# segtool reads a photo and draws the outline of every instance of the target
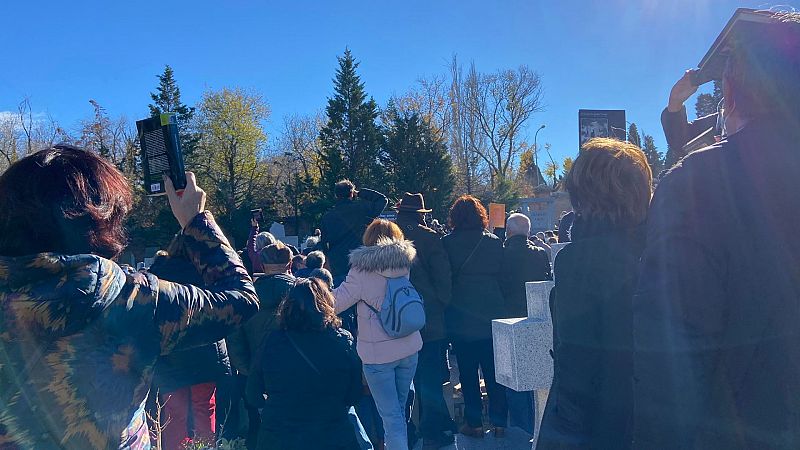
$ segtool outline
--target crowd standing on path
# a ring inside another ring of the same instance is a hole
[[[761,12],[737,40],[727,43],[719,74],[725,97],[718,114],[689,123],[683,105],[696,88],[697,71],[688,71],[674,86],[661,119],[669,142],[681,152],[702,132],[716,133],[716,144],[687,154],[665,174],[652,174],[644,153],[632,143],[597,137],[584,144],[564,182],[573,208],[553,230],[532,234],[530,218],[515,212],[506,218],[502,241],[490,228],[486,208],[474,195],[459,196],[447,212],[447,226],[431,219],[422,193],[405,193],[396,205],[396,222],[378,218],[388,204],[387,196],[343,179],[333,187],[337,202],[301,251],[260,230],[254,220],[246,246],[238,255],[205,207],[205,194],[191,172],[181,193],[165,178],[170,206],[180,231],[148,269],[137,271],[113,262],[126,245],[123,222],[132,202],[132,189],[118,169],[97,154],[59,144],[16,161],[0,178],[0,445],[3,450],[147,450],[159,443],[166,450],[180,450],[190,436],[199,441],[242,437],[247,449],[413,449],[418,430],[425,450],[450,446],[456,433],[479,440],[489,432],[501,439],[520,405],[532,405],[531,393],[513,393],[495,381],[491,320],[526,315],[525,282],[555,280],[550,296],[554,376],[537,443],[538,449],[800,449],[800,351],[797,324],[800,313],[800,199],[794,186],[800,169],[800,15]],[[459,428],[448,410],[442,385],[450,381],[451,363],[457,363],[464,410]],[[569,242],[550,263],[556,243]],[[489,402],[485,424],[482,386]],[[409,404],[419,413],[416,425]]]

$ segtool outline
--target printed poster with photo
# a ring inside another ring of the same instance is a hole
[[[624,110],[582,110],[579,110],[579,145],[581,146],[587,141],[596,137],[611,137],[626,141],[626,123]]]

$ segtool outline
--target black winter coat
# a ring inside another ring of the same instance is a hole
[[[800,274],[800,197],[797,184],[800,173],[800,132],[795,121],[752,120],[742,130],[716,145],[690,154],[661,181],[654,196],[648,220],[647,246],[643,256],[641,282],[634,303],[635,375],[635,448],[650,449],[800,449]]]
[[[504,318],[507,311],[504,297],[501,289],[503,252],[502,242],[493,234],[483,230],[456,230],[441,239],[448,256],[452,270],[453,289],[451,306],[447,309],[445,316],[448,333],[453,341],[472,341],[492,339],[491,323],[493,319]]]
[[[172,392],[184,387],[211,382],[219,382],[226,376],[232,374],[225,341],[221,340],[215,343],[178,351],[159,357],[154,370],[153,379],[154,387],[162,394]],[[161,279],[183,284],[188,284],[198,286],[205,286],[203,279],[189,260],[181,257],[157,256],[149,271]]]
[[[684,157],[683,148],[688,143],[710,128],[717,126],[718,113],[711,114],[689,122],[685,107],[679,111],[674,113],[665,108],[662,112],[661,117],[662,126],[669,148],[676,152],[679,157]],[[718,134],[719,130],[714,131]]]
[[[644,227],[621,229],[598,223],[588,223],[577,217],[572,228],[572,242],[558,253],[555,263],[555,286],[551,292],[550,305],[553,327],[554,378],[545,410],[537,450],[570,448],[591,449],[629,449],[631,440],[633,373],[632,299],[636,288],[638,263],[644,246]]]
[[[359,450],[353,426],[349,422],[347,412],[362,396],[361,362],[356,353],[351,335],[346,331],[329,329],[324,331],[287,332],[282,330],[274,332],[270,335],[252,367],[246,389],[246,397],[249,403],[257,407],[263,406],[257,450],[303,450],[310,449]],[[307,356],[307,362],[294,345]],[[294,341],[293,345],[288,336]]]
[[[255,280],[254,285],[260,304],[260,308],[258,312],[232,334],[228,336],[227,341],[231,362],[236,369],[243,375],[248,375],[253,360],[267,336],[278,328],[276,315],[278,307],[294,285],[296,279],[291,274],[282,274],[262,275]]]
[[[450,262],[441,240],[440,235],[431,229],[419,223],[415,214],[411,215],[399,213],[397,222],[404,234],[406,239],[412,241],[417,251],[417,257],[410,271],[410,280],[414,286],[423,298],[426,317],[426,324],[421,333],[424,342],[429,342],[445,339],[446,335],[444,319],[444,311],[451,302],[452,292],[452,276]]]
[[[507,305],[506,317],[512,318],[527,317],[527,295],[524,283],[528,282],[552,280],[552,271],[547,251],[536,246],[528,240],[526,236],[512,236],[505,241],[504,245],[503,268],[503,280],[501,284]]]
[[[326,255],[332,275],[336,277],[345,277],[349,269],[349,252],[362,245],[362,236],[367,226],[374,218],[378,217],[388,204],[388,199],[381,193],[368,189],[360,189],[356,200],[339,200],[333,209],[324,215],[321,221],[320,229],[322,233],[320,247]]]

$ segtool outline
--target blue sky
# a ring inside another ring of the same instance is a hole
[[[667,150],[659,119],[671,87],[686,68],[695,66],[737,6],[766,7],[764,1],[695,0],[513,1],[500,0],[312,1],[137,1],[74,1],[4,2],[0,23],[4,67],[0,72],[0,111],[15,110],[22,97],[29,96],[36,112],[48,112],[66,127],[76,127],[79,120],[91,115],[90,99],[96,99],[113,116],[124,115],[133,120],[147,115],[147,103],[165,63],[173,66],[186,103],[196,103],[204,90],[238,85],[261,93],[273,108],[267,128],[275,137],[285,115],[310,114],[325,107],[339,55],[347,45],[361,63],[360,74],[369,93],[382,105],[391,95],[405,92],[421,76],[444,73],[453,54],[466,64],[473,60],[480,71],[491,71],[526,64],[540,73],[544,82],[546,111],[535,115],[529,123],[529,140],[540,123],[548,126],[539,133],[539,143],[551,143],[556,159],[575,154],[577,147],[577,109],[627,109],[627,119],[654,136],[661,151]],[[798,7],[800,2],[781,0],[781,4]]]

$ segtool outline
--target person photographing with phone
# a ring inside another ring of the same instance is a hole
[[[132,204],[132,192],[125,177],[113,164],[95,154],[67,145],[58,145],[20,159],[0,177],[0,390],[0,441],[4,447],[42,450],[137,449],[150,448],[150,431],[145,409],[153,369],[159,355],[221,340],[258,310],[258,300],[251,280],[235,252],[205,207],[206,195],[189,171],[182,195],[177,194],[169,177],[164,182],[171,209],[181,228],[181,248],[202,278],[206,287],[168,282],[148,273],[121,267],[111,260],[125,248],[126,238],[123,224]]]
[[[800,449],[800,335],[800,237],[796,231],[800,218],[800,196],[796,195],[800,162],[800,14],[739,9],[726,27],[699,68],[715,68],[712,78],[721,78],[725,100],[723,140],[709,147],[690,153],[661,179],[648,212],[646,245],[641,261],[639,283],[633,302],[634,370],[634,421],[633,448],[650,449]]]
[[[700,117],[693,121],[688,121],[685,103],[690,97],[696,93],[699,87],[697,77],[698,69],[690,69],[678,80],[671,90],[667,107],[662,111],[661,118],[662,125],[669,148],[678,153],[678,160],[688,153],[684,149],[688,143],[709,130],[713,129],[711,137],[720,136],[722,130],[718,127],[719,117],[719,112]]]

